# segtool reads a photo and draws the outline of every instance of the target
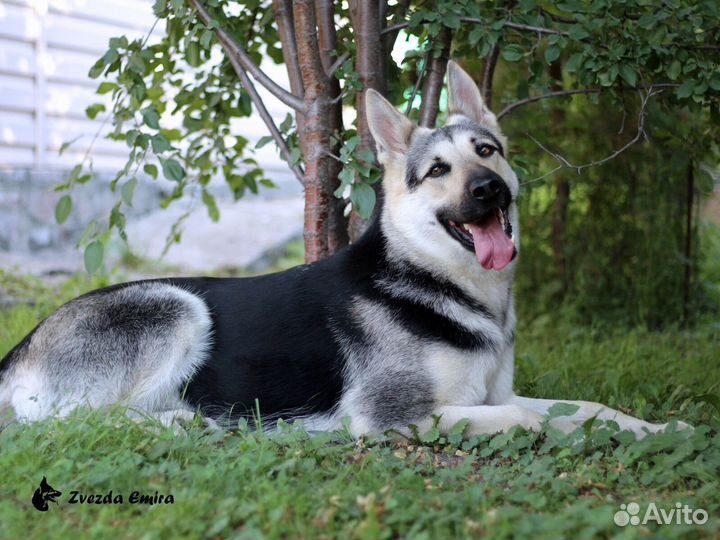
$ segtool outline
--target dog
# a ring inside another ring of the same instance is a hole
[[[62,495],[62,492],[55,489],[47,483],[46,477],[43,477],[39,486],[34,492],[31,502],[38,511],[44,512],[48,511],[49,507],[48,502],[53,502],[58,505],[56,498]]]
[[[378,161],[384,167],[383,200],[378,217],[358,241],[326,259],[278,273],[250,278],[172,278],[126,283],[91,292],[64,305],[37,326],[0,364],[0,406],[22,421],[34,421],[53,415],[64,416],[81,404],[96,408],[118,403],[166,421],[200,414],[216,421],[261,418],[265,428],[280,419],[302,419],[308,430],[332,430],[349,416],[349,430],[354,436],[437,426],[442,433],[467,419],[466,435],[500,433],[516,426],[540,431],[550,408],[560,401],[517,396],[513,391],[515,316],[512,287],[520,245],[517,199],[520,184],[508,161],[508,142],[471,77],[452,61],[448,64],[449,118],[444,126],[433,130],[413,124],[378,93],[367,89],[366,104],[367,120],[376,145]],[[576,405],[576,412],[553,423],[568,432],[591,418],[611,420],[640,437],[666,429],[667,424],[651,424],[596,403],[561,400]]]

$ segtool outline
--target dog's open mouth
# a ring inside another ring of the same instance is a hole
[[[486,269],[502,270],[515,258],[517,251],[514,242],[512,226],[506,209],[495,208],[487,212],[480,220],[470,223],[462,223],[448,219],[441,219],[442,223],[450,235],[468,250],[475,253],[479,263]]]

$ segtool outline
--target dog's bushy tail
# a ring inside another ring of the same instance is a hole
[[[22,348],[24,348],[25,342],[23,342],[10,351],[0,362],[0,429],[14,420],[14,411],[12,405],[12,384],[11,386],[12,367],[16,362]]]

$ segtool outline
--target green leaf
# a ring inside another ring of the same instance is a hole
[[[101,58],[91,67],[88,73],[88,76],[93,79],[98,78],[103,72],[105,68],[105,64]]]
[[[453,444],[459,444],[463,439],[463,435],[469,423],[469,419],[460,419],[457,423],[453,425],[448,433],[448,441]]]
[[[63,143],[62,144],[59,150],[59,156],[62,156],[63,154],[68,148],[82,137],[82,135],[80,135],[70,140]]]
[[[692,80],[687,80],[678,88],[676,93],[677,97],[682,99],[690,97],[693,93],[694,89]]]
[[[458,16],[453,14],[447,14],[442,20],[445,26],[452,29],[456,29],[460,28],[460,20]]]
[[[106,110],[106,106],[100,103],[96,103],[91,105],[86,108],[85,112],[87,117],[91,119],[95,119],[98,114]]]
[[[153,108],[147,108],[142,110],[142,115],[146,125],[153,129],[159,129],[159,116],[157,111]]]
[[[637,76],[635,71],[632,67],[628,66],[630,65],[622,64],[619,69],[621,77],[627,82],[630,86],[635,87],[637,80]]]
[[[58,224],[63,224],[68,218],[71,212],[72,208],[72,198],[68,195],[64,195],[57,203],[55,209],[55,219]]]
[[[570,72],[575,72],[579,68],[581,64],[584,59],[583,55],[579,53],[574,53],[576,54],[571,55],[569,59],[565,63],[565,68]]]
[[[104,246],[99,240],[95,240],[86,247],[84,253],[84,262],[87,273],[93,274],[98,271],[102,264],[104,255]]]
[[[682,65],[678,60],[674,60],[670,65],[667,70],[667,74],[672,80],[676,80],[680,74],[682,69]]]
[[[74,166],[69,175],[68,182],[72,183],[76,181],[82,171],[82,164],[79,164]]]
[[[712,77],[709,82],[709,87],[716,91],[720,91],[720,74],[716,73]]]
[[[122,238],[125,239],[124,230],[126,222],[125,216],[120,210],[121,202],[118,202],[111,211],[109,222],[109,227],[111,228],[116,227],[120,232]]]
[[[130,58],[129,69],[139,74],[139,75],[143,75],[146,69],[145,62],[141,54],[137,52]]]
[[[521,46],[514,44],[510,44],[502,51],[502,55],[505,60],[511,62],[516,62],[524,57],[524,52]]]
[[[105,81],[100,84],[95,92],[100,95],[103,95],[119,88],[118,84],[111,82]]]
[[[165,178],[178,182],[182,181],[186,174],[184,169],[180,163],[176,160],[171,158],[166,160],[161,158],[160,159],[163,171]]]
[[[131,178],[122,186],[121,191],[121,196],[122,200],[127,206],[132,207],[132,203],[135,189],[138,183],[137,178]]]
[[[151,137],[151,142],[153,150],[156,154],[171,150],[173,149],[170,143],[164,135],[160,134],[156,134]]]
[[[564,416],[571,416],[577,412],[581,408],[577,405],[566,403],[559,402],[551,406],[548,411],[547,416],[548,419]]]
[[[152,164],[145,164],[143,168],[143,171],[154,179],[157,179],[158,173],[158,169],[156,165]]]
[[[355,155],[356,159],[367,162],[373,163],[375,159],[375,154],[371,150],[367,149],[359,150]]]
[[[167,0],[156,0],[153,5],[153,11],[156,17],[160,18],[164,18],[167,13]]]
[[[291,114],[287,113],[285,118],[281,123],[279,126],[280,131],[284,133],[288,132],[292,126],[293,122],[293,118]]]
[[[559,58],[560,54],[560,48],[556,45],[551,45],[546,48],[544,55],[546,62],[550,64]]]
[[[127,36],[123,35],[118,37],[113,37],[109,39],[109,44],[110,48],[117,49],[128,49],[129,43]]]
[[[440,438],[440,434],[439,430],[437,426],[433,426],[432,428],[422,435],[420,439],[422,443],[427,444],[431,444],[435,442]]]
[[[351,199],[353,206],[361,217],[364,219],[368,219],[371,215],[376,203],[376,194],[372,187],[364,183],[354,185],[351,194]]]
[[[271,142],[273,141],[273,140],[272,136],[262,136],[257,142],[255,146],[255,149],[259,149],[265,146]]]
[[[104,55],[101,60],[105,65],[109,66],[116,62],[119,58],[119,55],[116,49],[111,47]]]
[[[219,221],[220,213],[216,203],[215,199],[208,191],[203,189],[202,194],[202,201],[207,208],[209,216],[213,222]]]
[[[581,40],[585,39],[591,35],[583,28],[579,25],[574,25],[569,29],[568,33],[572,38],[577,40]]]
[[[202,61],[200,57],[200,47],[198,43],[194,41],[190,41],[187,46],[185,57],[189,65],[193,67],[197,67],[201,65]]]
[[[204,31],[200,39],[200,43],[201,45],[204,49],[208,49],[210,46],[214,34],[211,30],[208,30]]]
[[[355,172],[349,167],[345,167],[338,175],[338,179],[340,180],[342,184],[352,184],[354,181]]]
[[[277,186],[273,181],[269,179],[264,178],[259,181],[262,186],[272,189],[277,188]]]

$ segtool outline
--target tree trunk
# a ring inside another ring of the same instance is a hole
[[[555,183],[555,198],[552,213],[551,241],[555,263],[555,273],[562,286],[562,295],[567,287],[567,278],[568,274],[566,250],[566,238],[567,218],[571,189],[570,184],[565,175],[560,171],[556,176]],[[560,136],[565,119],[565,111],[563,107],[557,106],[551,110],[550,116],[552,121],[551,131]],[[562,67],[560,61],[556,60],[550,64],[549,72],[552,81],[551,90],[557,90],[562,88]]]
[[[287,69],[291,92],[301,98],[304,94],[304,88],[298,59],[297,42],[295,34],[293,13],[292,8],[292,0],[273,0],[272,6],[278,28],[278,32],[282,45],[283,58]],[[298,132],[302,132],[304,118],[302,113],[296,112],[296,124]]]
[[[685,262],[685,270],[683,288],[683,324],[689,324],[689,318],[692,287],[693,267],[693,263],[692,259],[693,253],[692,246],[694,222],[693,213],[695,194],[694,163],[692,159],[689,159],[686,181],[686,222],[684,254]]]
[[[339,135],[343,131],[342,108],[342,100],[336,99],[341,93],[339,80],[330,71],[331,67],[336,59],[337,41],[336,27],[334,17],[334,2],[330,0],[314,0],[318,23],[319,49],[323,68],[329,79],[330,94],[334,100],[330,103],[330,109],[328,119],[330,133]],[[342,163],[332,158],[328,163],[330,180],[329,189],[330,197],[328,213],[328,253],[332,254],[348,244],[348,221],[343,214],[345,202],[333,195],[339,184],[338,176],[342,169]],[[330,147],[330,152],[335,155],[339,154],[340,143],[338,142]]]
[[[304,223],[305,258],[306,262],[314,262],[329,255],[328,229],[329,221],[329,208],[332,197],[331,189],[333,184],[330,166],[330,134],[329,119],[331,100],[329,80],[323,68],[319,47],[314,0],[294,0],[293,5],[294,28],[297,42],[298,60],[304,91],[303,101],[305,106],[304,125],[300,135],[300,142],[305,164],[305,200]]]
[[[439,108],[439,100],[448,63],[452,39],[452,35],[449,28],[445,28],[439,36],[441,51],[440,55],[436,57],[433,54],[430,60],[422,91],[422,103],[420,111],[419,125],[425,127],[434,128]]]
[[[363,87],[363,91],[357,93],[356,103],[358,132],[361,139],[360,149],[367,149],[374,150],[374,143],[367,122],[365,111],[365,90],[372,88],[385,94],[384,48],[381,33],[383,22],[380,18],[380,0],[350,0],[350,10],[351,22],[353,27],[356,47],[356,69]],[[359,238],[369,224],[354,212],[351,214],[348,232],[351,241]],[[379,183],[373,186],[377,191],[381,190]]]

